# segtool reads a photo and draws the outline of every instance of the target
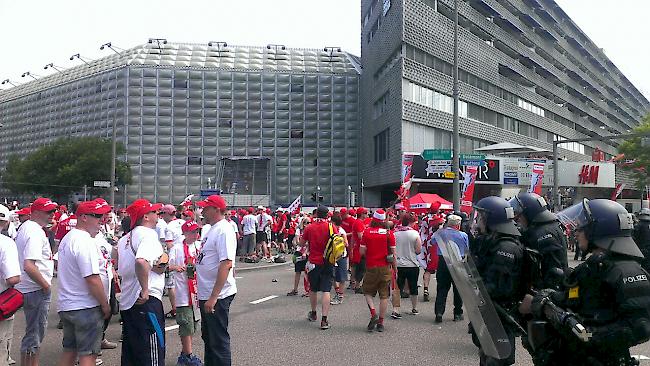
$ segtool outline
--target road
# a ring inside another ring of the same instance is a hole
[[[348,291],[343,305],[332,306],[329,318],[332,329],[323,331],[319,329],[319,322],[311,323],[306,320],[309,303],[308,298],[286,296],[293,283],[293,266],[289,264],[266,269],[236,272],[238,291],[231,309],[230,325],[234,365],[285,364],[302,364],[322,361],[353,365],[387,364],[400,365],[419,365],[426,364],[447,365],[478,365],[477,350],[467,333],[467,321],[455,322],[451,321],[451,292],[443,324],[434,324],[433,302],[419,304],[420,315],[405,315],[401,320],[385,319],[386,331],[382,333],[368,333],[365,328],[369,318],[369,313],[362,295],[355,295]],[[42,366],[55,365],[61,351],[62,331],[55,328],[58,320],[53,301],[46,339],[42,349]],[[174,320],[167,320],[167,365],[175,365],[181,347]],[[24,331],[24,317],[22,312],[16,316],[12,356],[18,360],[18,346]],[[105,350],[103,355],[104,365],[113,366],[119,365],[120,348],[114,350]],[[107,332],[107,339],[118,341],[120,334],[120,326],[116,316]],[[517,348],[517,365],[532,365],[530,357],[518,343]],[[204,346],[198,333],[194,338],[195,353],[202,357]],[[633,354],[650,355],[650,344],[646,343],[633,349]],[[403,298],[403,312],[410,310],[410,303],[405,303]],[[165,308],[169,308],[168,298],[164,298]],[[435,282],[433,278],[430,288],[435,289]],[[302,292],[302,282],[298,291]],[[572,261],[571,266],[578,264]]]

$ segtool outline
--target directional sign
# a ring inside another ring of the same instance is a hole
[[[220,189],[204,189],[200,190],[200,196],[204,198],[209,196],[212,195],[220,195],[222,194],[222,190]]]
[[[111,184],[111,182],[109,181],[94,181],[93,186],[96,187],[110,188]]]
[[[453,172],[452,172],[446,171],[448,172],[444,172],[444,177],[447,178],[453,179],[455,175]]]
[[[486,156],[487,155],[481,154],[460,154],[460,160],[485,160]]]
[[[422,154],[423,159],[426,160],[451,160],[452,157],[451,150],[431,149],[425,149]]]

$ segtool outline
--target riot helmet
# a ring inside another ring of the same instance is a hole
[[[548,205],[545,198],[535,193],[521,192],[508,201],[510,205],[514,210],[515,216],[523,215],[528,223],[541,223],[554,221],[558,218],[553,213],[548,210]]]
[[[616,202],[606,199],[599,199],[589,200],[585,198],[583,201],[568,208],[562,211],[557,214],[558,218],[565,226],[574,232],[583,231],[589,243],[589,250],[593,249],[593,246],[616,253],[642,258],[644,257],[636,244],[632,238],[633,221],[632,217],[623,206]]]
[[[650,209],[648,208],[642,208],[638,214],[638,219],[641,221],[650,221]]]
[[[482,220],[486,227],[490,229],[491,231],[516,236],[520,236],[521,235],[517,227],[514,222],[514,210],[505,199],[495,196],[490,196],[482,199],[476,204],[474,205],[475,213],[475,220],[479,221]]]

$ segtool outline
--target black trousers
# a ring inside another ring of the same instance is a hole
[[[158,299],[150,296],[148,301],[141,305],[135,305],[127,310],[121,311],[121,317],[123,321],[123,338],[121,360],[121,366],[165,366],[165,332],[164,328],[165,324],[162,302]]]
[[[463,305],[462,300],[453,282],[452,278],[445,261],[440,259],[438,266],[437,275],[436,273],[437,290],[435,304],[435,315],[443,315],[445,311],[447,298],[449,290],[453,285],[454,305],[454,315],[459,315],[463,314],[462,305]]]
[[[231,366],[231,361],[230,336],[228,332],[229,312],[230,306],[235,296],[234,295],[218,300],[213,313],[206,313],[204,305],[207,301],[199,301],[201,316],[201,328],[202,338],[204,342],[204,366]]]

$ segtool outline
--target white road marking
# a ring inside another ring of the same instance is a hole
[[[650,357],[643,355],[632,355],[631,357],[636,359],[639,360],[650,360]]]
[[[275,295],[271,295],[254,301],[251,301],[250,304],[257,304],[273,299],[279,297]]]
[[[241,279],[244,277],[240,276],[237,276],[233,278],[237,279]]]
[[[179,325],[171,325],[173,326],[169,326],[165,328],[166,333],[168,331],[174,330],[179,328]]]

